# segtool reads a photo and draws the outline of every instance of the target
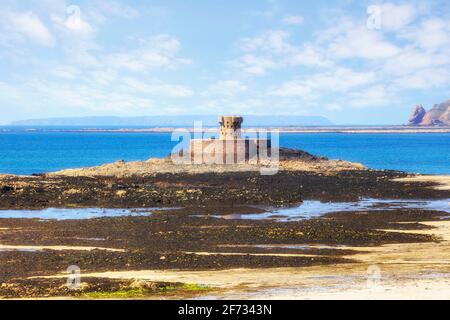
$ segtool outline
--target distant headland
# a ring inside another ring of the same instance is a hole
[[[435,104],[428,112],[422,105],[418,105],[414,108],[409,121],[409,125],[416,126],[450,126],[450,100],[437,104]]]

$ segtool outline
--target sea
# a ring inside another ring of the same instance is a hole
[[[64,169],[94,166],[121,160],[129,161],[144,160],[154,157],[166,157],[180,141],[172,141],[170,132],[133,132],[87,131],[74,128],[27,128],[1,127],[0,132],[0,173],[27,175],[49,172]],[[433,174],[450,174],[450,133],[356,133],[280,133],[280,146],[291,148],[301,149],[316,155],[362,163],[369,168],[399,170],[412,173]]]

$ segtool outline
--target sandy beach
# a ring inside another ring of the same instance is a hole
[[[395,181],[404,182],[428,182],[436,184],[432,187],[437,190],[450,190],[450,176],[444,175],[416,175],[414,176],[408,177],[395,179]]]

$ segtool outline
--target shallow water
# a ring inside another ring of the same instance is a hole
[[[155,208],[137,209],[113,209],[91,208],[47,208],[49,209],[37,210],[0,210],[0,218],[23,218],[42,219],[46,220],[50,219],[61,220],[68,220],[89,219],[105,217],[137,216],[148,216],[151,214],[151,210],[155,210]]]
[[[311,200],[305,201],[298,206],[294,207],[277,209],[261,214],[246,214],[244,215],[236,214],[224,216],[214,216],[218,218],[233,219],[271,219],[281,221],[288,221],[313,218],[321,216],[327,213],[340,212],[363,211],[396,210],[394,209],[420,209],[442,211],[450,213],[450,199],[432,200],[399,200],[377,199],[363,199],[356,202],[323,202]]]
[[[29,252],[33,253],[38,252],[43,250],[32,249],[28,248],[0,248],[0,252],[13,252],[17,251],[22,252]]]

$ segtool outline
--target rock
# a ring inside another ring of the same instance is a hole
[[[10,186],[4,186],[3,187],[2,186],[0,190],[2,193],[6,193],[9,192],[14,191],[14,187]]]
[[[409,125],[419,125],[422,121],[423,117],[425,116],[426,112],[425,108],[421,105],[417,105],[414,109],[412,114],[409,120]]]
[[[450,126],[450,100],[439,104],[435,104],[429,111],[424,113],[425,109],[420,105],[416,106],[410,119],[409,120],[409,125],[432,126]]]
[[[116,196],[120,197],[124,197],[127,193],[127,191],[125,190],[119,190],[116,192]]]
[[[318,157],[311,154],[305,151],[297,149],[295,149],[280,147],[279,150],[279,159],[282,160],[301,160],[310,161],[323,160],[327,160],[327,158],[323,157]]]
[[[156,283],[142,280],[136,280],[130,284],[130,288],[139,289],[150,290],[154,290],[158,287]]]

